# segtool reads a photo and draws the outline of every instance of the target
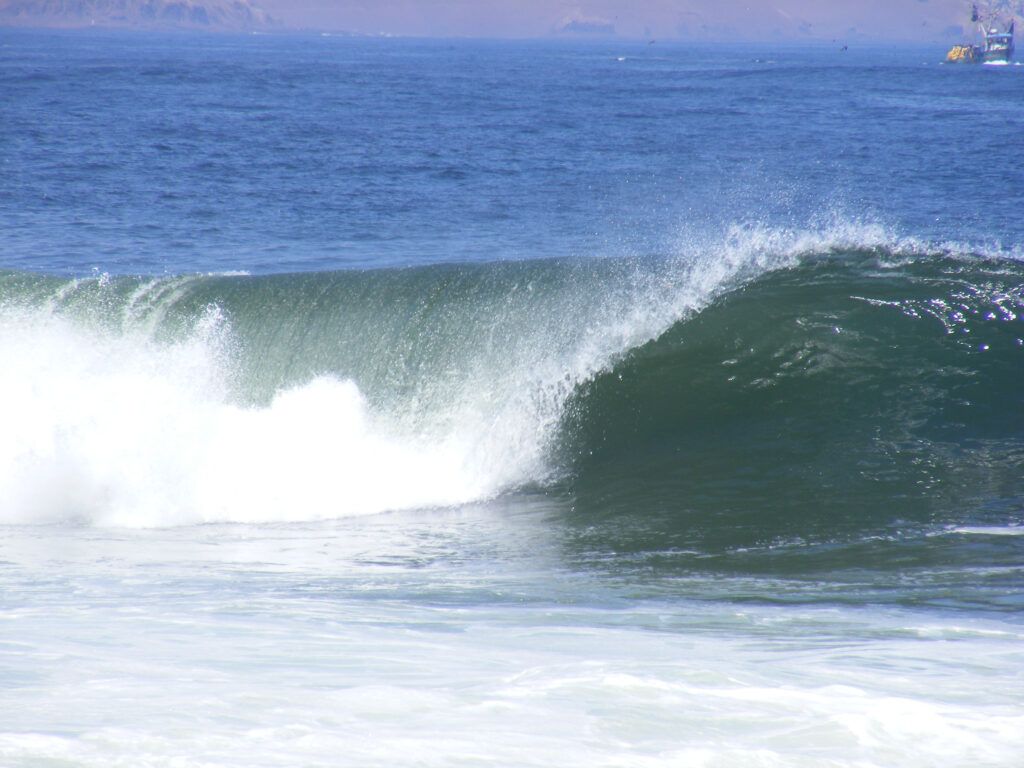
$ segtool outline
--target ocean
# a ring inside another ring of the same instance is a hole
[[[942,46],[425,40],[308,35],[202,36],[0,30],[0,766],[9,767],[576,766],[1020,767],[1024,751],[1024,67],[944,66]]]

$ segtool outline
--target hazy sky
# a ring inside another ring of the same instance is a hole
[[[371,34],[452,36],[541,37],[566,29],[583,35],[614,31],[616,35],[637,38],[722,38],[732,35],[744,39],[855,39],[860,35],[897,39],[932,41],[957,35],[951,28],[969,28],[970,3],[963,0],[253,0],[253,4],[263,8],[289,26],[340,30]]]

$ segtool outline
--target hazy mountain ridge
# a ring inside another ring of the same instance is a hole
[[[264,28],[276,25],[274,19],[265,12],[244,0],[0,0],[0,25],[11,26],[67,28],[94,26],[120,28],[242,30]]]
[[[317,31],[376,36],[523,38],[567,37],[715,41],[821,41],[911,40],[946,44],[957,42],[977,30],[971,20],[972,6],[1024,19],[1024,0],[861,0],[854,4],[816,0],[775,0],[771,3],[751,3],[747,0],[523,0],[484,3],[479,0],[394,0],[372,3],[361,0],[0,0],[0,26],[68,28],[178,29],[236,31],[264,29]]]

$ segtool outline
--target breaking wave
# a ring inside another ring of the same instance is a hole
[[[838,225],[815,232],[736,226],[716,243],[682,246],[677,254],[619,259],[574,259],[305,274],[60,278],[23,272],[0,273],[0,396],[6,427],[0,439],[0,519],[9,523],[85,522],[104,525],[155,526],[203,522],[308,520],[465,503],[525,487],[557,486],[600,500],[599,507],[724,508],[812,496],[852,476],[885,494],[922,498],[967,467],[995,467],[988,481],[1017,485],[1024,417],[1020,386],[1024,269],[1014,254],[916,243],[867,225]]]

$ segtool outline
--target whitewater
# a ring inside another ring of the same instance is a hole
[[[595,42],[500,43],[257,36],[248,38],[0,31],[4,108],[0,187],[0,766],[36,766],[1017,766],[1024,751],[1024,396],[1024,246],[1020,68],[947,68],[931,48],[703,47]]]

